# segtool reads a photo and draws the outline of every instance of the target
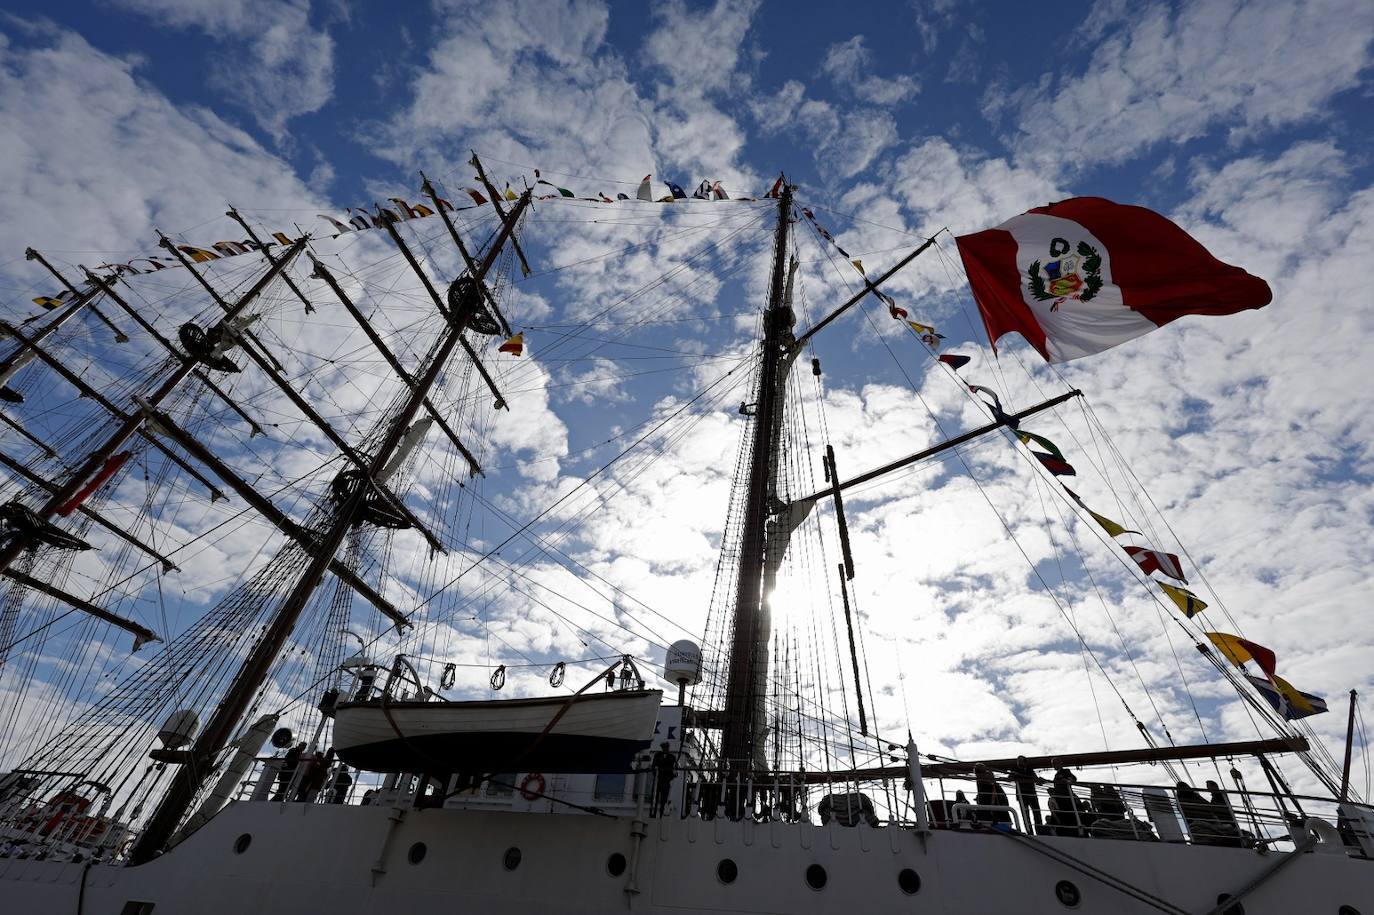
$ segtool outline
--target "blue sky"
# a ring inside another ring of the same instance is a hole
[[[1276,302],[1261,312],[1224,319],[1188,319],[1129,346],[1067,366],[1064,379],[1088,392],[1094,407],[1038,429],[1088,451],[1104,447],[1098,417],[1141,481],[1142,491],[1121,474],[1079,491],[1176,550],[1187,549],[1257,639],[1279,650],[1298,687],[1334,696],[1369,683],[1374,638],[1363,619],[1374,426],[1362,370],[1374,321],[1364,274],[1374,257],[1373,8],[1362,0],[1063,3],[1046,13],[1015,3],[916,2],[802,6],[772,2],[511,4],[112,0],[92,4],[12,2],[0,27],[0,304],[21,315],[39,277],[21,255],[30,243],[66,263],[152,250],[153,226],[203,242],[226,236],[215,220],[227,199],[264,224],[415,193],[417,168],[457,181],[470,146],[511,179],[538,166],[580,192],[627,190],[647,171],[685,185],[720,178],[732,194],[760,193],[783,168],[847,248],[880,269],[934,230],[976,231],[1059,197],[1091,194],[1149,206],[1174,218],[1218,255],[1270,280]],[[1024,536],[1033,563],[1054,580],[1061,543],[1039,506],[976,519],[949,509],[956,497],[979,497],[957,467],[946,466],[915,492],[896,486],[855,497],[852,511],[882,714],[896,726],[903,688],[941,698],[916,727],[925,741],[957,753],[1089,743],[1087,699],[1062,696],[1060,678],[1084,670],[1059,612],[1039,594],[1021,556],[988,548],[1008,523]],[[906,384],[909,376],[946,431],[980,422],[978,408],[910,348],[900,371],[866,332],[896,348],[912,344],[886,323],[869,332],[858,323],[824,345],[832,433],[851,470],[922,447],[940,431]],[[590,373],[549,361],[528,406],[534,422],[496,443],[500,460],[548,469],[506,473],[512,511],[530,513],[596,463],[575,453],[609,424],[638,422],[686,383],[590,384]],[[630,568],[593,534],[583,554],[634,593],[700,626],[724,497],[691,512],[641,491],[626,503],[643,516],[680,511],[680,522],[649,528],[627,508],[609,522],[667,547]],[[1129,637],[1118,641],[1081,572],[1065,574],[1063,600],[1120,676],[1158,693],[1172,732],[1199,737],[1157,612],[1087,529],[1079,526]],[[604,273],[573,271],[524,285],[523,325],[579,320],[603,300],[681,263],[691,251],[661,242],[651,256]],[[949,245],[893,280],[893,292],[970,352],[979,346]],[[1024,406],[1061,383],[1014,345],[996,366],[986,351],[966,374]],[[703,456],[670,449],[673,472],[652,485],[722,494],[715,466],[734,448],[738,425],[716,416]],[[633,237],[602,225],[560,235],[553,220],[530,232],[540,262],[561,265]],[[667,307],[687,316],[746,310],[758,304],[763,276],[742,276]],[[1009,447],[970,458],[1008,506],[1040,493]],[[752,323],[743,319],[638,342],[721,353],[745,346]],[[1243,713],[1191,666],[1210,735],[1249,736]],[[803,270],[808,301],[842,299],[852,281],[817,264]],[[1164,661],[1134,669],[1120,642]],[[597,371],[625,371],[632,351],[620,349]],[[1115,740],[1130,745],[1130,722],[1107,721]],[[560,395],[557,384],[580,381],[587,396]],[[280,326],[285,341],[324,331]]]
[[[1015,152],[1017,135],[1052,143],[1056,124],[1045,119],[1017,125],[1018,92],[1041,98],[1083,73],[1098,44],[1126,39],[1150,9],[1188,11],[1193,4],[1150,5],[1128,17],[1125,3],[1065,3],[1049,17],[1028,14],[1021,3],[864,3],[840,12],[823,4],[803,9],[764,4],[748,20],[733,78],[737,88],[710,93],[742,105],[763,105],[790,80],[805,83],[807,95],[845,109],[865,110],[866,103],[824,66],[828,53],[858,39],[865,57],[864,75],[893,88],[898,79],[912,82],[914,92],[892,104],[868,109],[893,118],[901,143],[935,135],[993,156]],[[306,36],[329,40],[328,73],[309,99],[298,102],[280,143],[262,123],[294,110],[289,100],[273,104],[243,91],[227,71],[263,71],[249,26],[228,28],[198,7],[244,8],[248,4],[160,4],[155,0],[37,3],[19,1],[7,7],[17,19],[52,23],[81,35],[102,53],[138,60],[137,74],[177,106],[207,106],[284,157],[299,175],[308,176],[323,159],[335,170],[328,195],[341,202],[362,198],[370,181],[405,180],[392,163],[373,154],[362,135],[412,100],[408,82],[433,46],[463,16],[417,4],[336,3],[282,4],[302,10],[282,51],[298,60],[265,68],[279,86],[309,84],[325,65],[311,66]],[[1302,139],[1324,139],[1357,150],[1369,140],[1368,88],[1352,87],[1322,96],[1320,115],[1243,133],[1234,112],[1216,111],[1202,130],[1190,120],[1175,131],[1165,121],[1158,134],[1118,163],[1075,163],[1072,154],[1064,157],[1076,193],[1117,196],[1167,209],[1188,193],[1189,162],[1222,161],[1247,152],[1280,149]],[[615,58],[633,85],[648,86],[663,78],[662,69],[644,53],[644,37],[659,26],[685,49],[712,42],[708,5],[688,4],[670,22],[661,4],[613,3],[598,52]],[[749,129],[746,161],[762,174],[782,168],[822,192],[837,193],[845,186],[794,131]],[[1086,93],[1071,115],[1088,130],[1114,98]],[[1279,65],[1291,54],[1276,37],[1262,65]],[[1369,179],[1369,162],[1353,162],[1352,185]],[[1245,70],[1261,61],[1236,59],[1243,93]],[[542,77],[537,53],[531,58],[530,79]],[[992,104],[1001,98],[1010,105],[990,118]],[[1288,22],[1301,22],[1306,12],[1298,4]],[[1246,4],[1236,4],[1240,21],[1247,17]],[[26,43],[12,26],[11,41]]]

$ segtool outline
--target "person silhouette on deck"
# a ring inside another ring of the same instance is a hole
[[[956,809],[970,804],[963,790],[956,790],[953,804],[951,808],[955,811],[953,817],[953,824],[956,828],[965,823],[973,824],[973,818],[972,812],[966,809]]]
[[[348,770],[348,766],[340,765],[330,783],[330,790],[327,802],[331,804],[345,804],[353,783],[353,779]]]
[[[1210,793],[1209,802],[1213,812],[1212,819],[1228,824],[1238,829],[1238,825],[1233,810],[1225,793],[1215,780],[1207,780],[1205,786]]]
[[[1225,828],[1224,824],[1217,819],[1217,813],[1212,804],[1196,790],[1183,781],[1178,781],[1175,790],[1180,810],[1187,825],[1191,837],[1196,844],[1220,844]]]
[[[1205,786],[1209,792],[1208,802],[1212,812],[1211,819],[1218,824],[1217,831],[1223,843],[1240,847],[1244,845],[1246,834],[1242,832],[1226,793],[1215,780],[1207,780]]]
[[[655,779],[655,799],[650,811],[650,817],[662,816],[668,803],[672,784],[676,773],[676,760],[674,754],[669,750],[669,742],[665,741],[660,744],[660,749],[654,754],[651,764]]]
[[[306,742],[301,742],[285,752],[277,777],[277,787],[272,797],[273,801],[280,801],[285,799],[300,763],[300,759],[306,748]]]
[[[992,774],[984,764],[979,763],[974,766],[977,806],[988,806],[1009,807],[1007,795],[1000,785],[994,779]],[[996,824],[1010,824],[1012,820],[1010,813],[1003,810],[977,811],[977,817],[980,821]]]
[[[1037,784],[1040,780],[1035,771],[1030,765],[1026,756],[1022,755],[1017,757],[1016,766],[1009,770],[1009,774],[1014,783],[1019,805],[1025,820],[1026,832],[1039,832],[1043,825],[1041,808],[1038,801]],[[1034,822],[1034,829],[1030,826]]]
[[[1127,816],[1128,811],[1122,797],[1113,785],[1101,783],[1092,785],[1090,794],[1097,817],[1115,820],[1124,820]]]
[[[1076,836],[1081,837],[1087,834],[1086,827],[1090,825],[1094,817],[1090,807],[1073,793],[1072,786],[1078,781],[1075,775],[1066,768],[1061,767],[1057,770],[1049,793],[1050,797],[1049,805],[1050,811],[1048,822],[1052,834],[1062,836]]]
[[[335,750],[332,746],[322,757],[317,751],[305,764],[304,772],[298,782],[295,800],[299,802],[312,802],[323,787],[330,768],[334,761]]]

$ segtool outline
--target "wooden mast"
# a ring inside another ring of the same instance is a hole
[[[36,512],[43,520],[49,519],[82,488],[85,483],[131,438],[143,431],[144,415],[136,411],[126,415],[116,411],[123,419],[113,433],[62,483],[58,492],[54,493]],[[261,277],[226,313],[214,328],[229,333],[233,323],[304,246],[305,240],[301,239],[292,246],[284,257]],[[180,387],[185,380],[192,375],[198,364],[195,360],[185,360],[175,368],[145,400],[154,406],[158,406]],[[33,542],[33,538],[16,532],[0,551],[0,570],[8,568]],[[41,357],[42,353],[36,345],[12,328],[5,328]]]
[[[764,314],[761,359],[756,394],[753,432],[732,629],[722,749],[722,771],[727,777],[753,768],[759,726],[758,713],[767,689],[768,656],[771,627],[762,592],[767,545],[766,528],[776,468],[778,422],[786,377],[785,349],[793,342],[791,310],[785,306],[785,282],[793,190],[784,179],[778,202],[778,214],[769,302]]]
[[[83,266],[82,269],[86,277],[88,288],[102,292],[115,303],[150,336],[172,355],[180,359],[192,358],[184,354],[167,338],[163,335],[119,294],[113,288],[112,282],[115,278],[106,278],[99,276]],[[229,395],[215,383],[206,370],[198,366],[193,373],[211,392],[249,423],[253,435],[262,434],[263,430],[258,425]],[[33,252],[33,259],[37,260],[66,288],[75,295],[81,294],[70,281],[37,252]]]
[[[312,277],[323,280],[331,289],[374,347],[401,380],[408,386],[413,385],[414,380],[410,373],[403,367],[395,355],[322,262],[310,254],[314,269]],[[471,475],[476,476],[482,473],[481,467],[475,456],[453,429],[440,409],[426,396],[423,405],[427,413],[468,463]],[[477,271],[475,262],[470,269]]]
[[[226,693],[201,732],[130,853],[130,864],[149,861],[168,841],[198,793],[220,750],[226,746],[246,709],[263,684],[324,575],[372,488],[359,484],[337,508],[324,531],[315,542],[310,562],[237,672]],[[390,422],[388,431],[373,457],[366,462],[365,474],[371,480],[384,468],[404,438],[410,424],[453,353],[463,341],[463,332],[480,302],[475,289],[461,314],[448,314],[448,324],[425,371],[417,377],[400,412]],[[481,283],[531,199],[528,190],[518,201],[491,246],[473,281]]]
[[[246,340],[242,350],[297,409],[301,411],[344,455],[360,471],[366,472],[367,461],[333,426],[314,406],[291,385],[284,375],[280,364],[264,346],[248,346]],[[441,540],[384,485],[367,475],[370,486],[429,543],[431,549],[440,552],[446,551]],[[177,247],[168,241],[164,245],[217,301],[224,304],[220,296]],[[275,270],[290,258],[284,257],[279,261],[273,261]]]

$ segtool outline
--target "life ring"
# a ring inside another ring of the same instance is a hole
[[[539,773],[528,773],[522,780],[519,787],[520,794],[526,801],[533,801],[542,796],[546,786],[545,777]]]

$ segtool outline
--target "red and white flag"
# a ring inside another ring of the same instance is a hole
[[[1006,332],[1020,333],[1049,363],[1063,362],[1109,349],[1188,314],[1223,315],[1263,307],[1273,298],[1267,282],[1215,258],[1198,242],[1162,215],[1141,207],[1117,204],[1102,198],[1080,196],[1033,209],[994,228],[955,239],[992,345]]]
[[[1178,556],[1174,554],[1146,548],[1131,546],[1124,546],[1124,551],[1128,553],[1146,575],[1156,571],[1180,581],[1186,582]]]

